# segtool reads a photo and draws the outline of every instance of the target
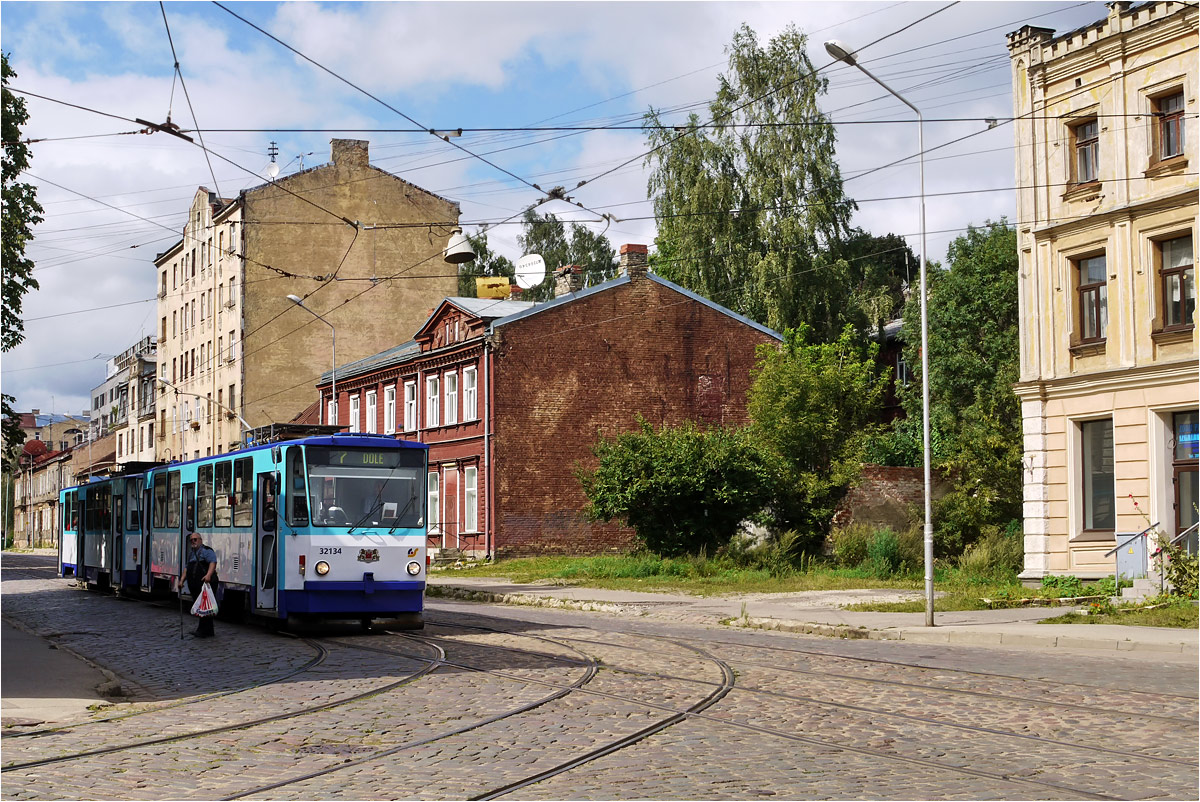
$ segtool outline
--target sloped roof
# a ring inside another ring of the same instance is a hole
[[[543,304],[527,304],[532,307],[495,320],[491,324],[493,329],[572,302],[585,297],[614,289],[630,282],[629,275],[621,275],[608,281],[580,291],[562,296]],[[647,273],[646,278],[726,316],[777,340],[782,340],[781,334],[695,293],[652,273]]]
[[[413,339],[392,348],[353,362],[337,366],[338,375],[352,376],[386,367],[403,362],[419,352],[419,344]],[[327,371],[322,374],[318,383],[322,384],[331,381],[333,371]]]

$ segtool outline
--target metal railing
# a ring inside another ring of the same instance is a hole
[[[1195,553],[1197,549],[1195,544],[1196,538],[1194,537],[1200,529],[1200,522],[1189,527],[1170,540],[1171,544],[1176,545],[1187,539],[1184,546],[1186,553],[1191,554]]]
[[[1142,531],[1135,534],[1120,543],[1114,548],[1105,553],[1105,557],[1112,556],[1125,547],[1134,542],[1139,538],[1147,537],[1150,532],[1158,528],[1160,523],[1156,522]],[[1114,560],[1114,592],[1119,594],[1120,583],[1120,560]],[[1143,557],[1142,572],[1142,577],[1146,576],[1148,570],[1147,561],[1148,548],[1144,548],[1142,552]]]

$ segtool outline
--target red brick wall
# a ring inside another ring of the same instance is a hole
[[[591,448],[599,437],[635,428],[638,413],[655,426],[692,420],[738,426],[747,422],[746,399],[756,346],[774,339],[650,279],[641,278],[499,327],[495,363],[495,525],[497,554],[592,553],[626,549],[633,543],[633,531],[611,524],[588,522],[582,513],[587,502],[575,474],[576,467],[595,468]]]
[[[834,526],[842,526],[858,523],[889,526],[897,530],[904,529],[912,523],[922,520],[924,499],[923,469],[919,467],[895,467],[864,464],[858,485],[850,488],[834,516]],[[934,474],[933,481],[933,496],[938,499],[945,494],[948,485]]]

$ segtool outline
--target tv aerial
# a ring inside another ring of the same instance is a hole
[[[543,257],[537,254],[529,254],[520,258],[516,263],[515,278],[517,285],[523,289],[530,289],[539,285],[546,279],[546,265]]]
[[[271,160],[265,170],[267,177],[273,179],[279,174],[280,168],[276,161],[276,157],[278,153],[278,147],[276,141],[270,141],[268,149],[268,154]]]

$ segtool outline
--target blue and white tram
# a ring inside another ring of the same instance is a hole
[[[146,510],[138,536],[123,531],[122,544],[112,541],[108,549],[121,548],[121,561],[107,569],[124,584],[150,593],[167,592],[188,596],[183,580],[186,532],[196,530],[217,553],[222,606],[277,620],[301,617],[350,618],[368,622],[373,618],[398,618],[401,626],[420,627],[426,574],[425,509],[427,446],[380,435],[326,435],[252,447],[222,455],[155,467],[135,478],[114,479],[108,493],[91,491],[99,482],[64,491],[64,504],[72,493],[95,500],[96,509],[103,509],[103,499],[120,498],[124,515],[112,509],[108,518],[128,524],[134,521],[130,491],[142,493],[136,508]],[[64,544],[61,570],[68,574],[67,550]],[[86,524],[82,540],[85,556],[90,542]],[[120,525],[109,519],[109,531],[115,534]]]
[[[138,582],[138,554],[141,537],[140,499],[142,478],[139,473],[94,479],[87,484],[60,492],[60,508],[62,512],[62,535],[60,539],[59,570],[61,575],[71,575],[88,584],[100,587],[136,587]]]

